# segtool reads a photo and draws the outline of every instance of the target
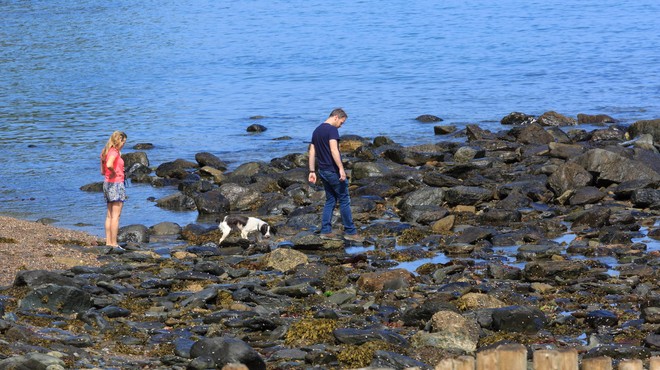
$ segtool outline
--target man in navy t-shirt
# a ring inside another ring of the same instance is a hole
[[[326,202],[322,213],[321,238],[328,239],[339,239],[338,235],[332,232],[332,215],[335,207],[338,202],[344,229],[344,239],[359,242],[363,240],[358,234],[354,224],[351,211],[347,177],[341,159],[339,148],[339,136],[338,129],[347,120],[347,115],[343,109],[338,108],[333,110],[328,118],[315,129],[312,135],[312,142],[309,147],[309,173],[308,180],[311,184],[317,181],[316,164],[318,159],[318,174],[323,184],[326,195]]]

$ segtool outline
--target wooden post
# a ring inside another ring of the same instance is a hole
[[[508,344],[504,345],[501,345],[494,349],[483,350],[477,353],[477,357],[476,370],[527,370],[527,351],[524,345],[517,344]]]
[[[457,358],[453,358],[443,359],[440,363],[436,365],[435,370],[474,370],[475,366],[475,359],[470,356],[461,356]]]
[[[558,352],[553,350],[536,350],[533,354],[533,370],[555,370],[560,369],[559,366]]]
[[[643,364],[642,360],[638,359],[632,359],[630,360],[623,360],[619,363],[618,368],[618,370],[643,370]]]
[[[612,362],[610,357],[605,356],[603,357],[588,358],[582,360],[582,370],[613,370]]]
[[[660,357],[656,357],[658,356],[654,357],[651,357],[649,361],[649,370],[660,370]]]
[[[578,370],[578,358],[577,349],[570,349],[548,350],[538,350],[533,353],[533,360],[534,370]]]
[[[527,351],[524,345],[517,344],[508,344],[504,345],[497,346],[497,370],[527,370]]]
[[[497,370],[497,351],[494,349],[489,349],[478,352],[476,358],[477,361],[476,366],[476,370]]]

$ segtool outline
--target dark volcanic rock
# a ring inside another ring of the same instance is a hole
[[[216,156],[208,152],[202,152],[195,154],[195,159],[200,167],[208,166],[219,170],[224,171],[227,169],[227,164],[225,163]]]
[[[577,121],[574,119],[563,115],[553,111],[549,111],[544,113],[538,118],[538,122],[543,126],[569,126],[576,125]]]
[[[636,137],[642,134],[649,134],[653,135],[653,138],[656,143],[660,143],[660,119],[655,119],[651,120],[641,120],[634,123],[629,127],[628,131],[631,137]]]
[[[515,125],[522,126],[531,124],[537,122],[536,117],[522,113],[518,112],[513,112],[504,117],[500,121],[502,125]]]
[[[618,122],[615,119],[607,115],[603,114],[592,115],[580,113],[577,116],[577,124],[597,124],[614,123]]]
[[[415,118],[417,121],[425,123],[436,122],[442,121],[442,119],[436,116],[428,114],[423,114],[425,115],[421,115]]]
[[[212,338],[207,338],[197,341],[190,350],[190,356],[195,359],[202,357],[211,359],[215,368],[221,368],[225,365],[235,363],[244,364],[250,370],[266,370],[266,364],[259,354],[245,342],[239,339],[227,337],[216,337]]]
[[[87,311],[92,306],[91,296],[86,292],[78,288],[67,286],[48,284],[37,288],[28,293],[26,297],[20,301],[19,305],[20,309],[30,311],[38,311],[43,309],[47,309],[53,312],[57,312],[66,314]]]
[[[531,333],[535,333],[544,328],[547,321],[545,314],[540,310],[534,307],[516,306],[508,306],[510,307],[497,308],[492,311],[493,324],[493,329],[500,331],[510,332]]]
[[[198,213],[203,214],[219,214],[228,213],[230,209],[230,203],[228,199],[223,195],[221,189],[215,189],[208,192],[197,194],[194,198],[195,203]]]

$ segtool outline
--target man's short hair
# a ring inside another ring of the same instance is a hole
[[[347,115],[345,111],[341,108],[336,108],[330,113],[329,117],[337,116],[339,118],[347,118]]]

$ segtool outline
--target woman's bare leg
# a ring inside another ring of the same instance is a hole
[[[112,202],[108,204],[109,220],[109,229],[110,233],[109,238],[110,240],[105,242],[107,245],[118,246],[118,241],[117,241],[119,226],[119,221],[121,213],[123,206],[123,202]]]
[[[107,203],[107,209],[105,221],[105,225],[106,245],[112,245],[111,223],[112,216],[112,204],[114,203]]]

